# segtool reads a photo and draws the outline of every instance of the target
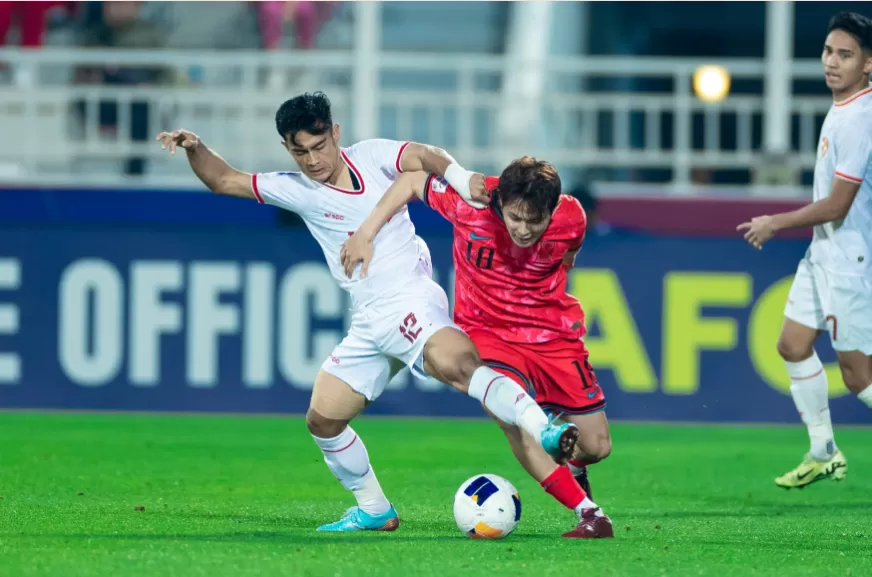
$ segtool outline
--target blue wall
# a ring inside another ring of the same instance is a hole
[[[0,231],[0,407],[282,412],[304,412],[312,381],[322,360],[341,337],[349,319],[345,297],[331,280],[319,248],[304,230],[259,226],[253,219],[248,226],[135,227],[106,224],[5,224]],[[592,361],[607,393],[611,418],[650,420],[735,421],[798,421],[775,345],[790,277],[807,244],[804,240],[775,241],[763,252],[752,251],[741,240],[658,238],[625,235],[589,238],[570,281],[570,289],[581,297],[589,318]],[[368,412],[372,414],[446,415],[482,415],[479,405],[439,386],[403,375]],[[835,421],[868,423],[868,410],[844,391],[836,368],[830,366]],[[451,276],[450,236],[443,228],[422,232],[432,251],[438,279],[444,285]],[[819,349],[826,362],[835,358],[824,338]]]

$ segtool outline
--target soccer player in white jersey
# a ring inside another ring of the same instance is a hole
[[[800,261],[785,309],[785,320],[777,347],[786,364],[791,382],[791,394],[810,435],[810,450],[799,466],[776,479],[776,484],[783,488],[801,487],[825,478],[844,479],[848,463],[835,443],[828,402],[828,384],[824,368],[814,349],[815,339],[825,330],[829,332],[847,388],[872,409],[872,238],[872,87],[868,84],[872,69],[872,20],[859,14],[841,12],[831,20],[823,50],[822,59],[827,85],[832,90],[834,102],[825,119],[819,140],[813,186],[814,202],[796,211],[756,218],[739,226],[748,242],[758,248],[780,230],[814,226],[814,236],[806,256]]]
[[[417,374],[426,373],[476,399],[501,420],[529,432],[558,463],[565,463],[572,453],[579,430],[574,426],[552,423],[520,384],[485,366],[471,340],[451,320],[446,292],[432,280],[432,266],[427,245],[417,236],[407,210],[394,216],[375,239],[375,255],[364,279],[359,270],[349,279],[339,259],[341,245],[359,228],[400,172],[425,171],[439,173],[474,204],[473,195],[485,195],[483,178],[462,168],[442,150],[414,143],[375,139],[340,148],[340,126],[333,123],[329,99],[322,93],[300,95],[284,103],[276,113],[276,128],[300,171],[251,174],[234,169],[190,131],[162,132],[157,139],[174,154],[177,145],[185,149],[192,170],[213,192],[255,200],[298,213],[321,247],[333,277],[350,295],[353,308],[350,332],[325,360],[315,381],[307,417],[307,426],[331,471],[358,502],[340,520],[318,527],[323,531],[396,530],[400,517],[385,496],[369,462],[366,447],[348,423],[381,394],[392,377],[406,364]]]

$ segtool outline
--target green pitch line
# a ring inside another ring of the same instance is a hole
[[[170,416],[1,413],[0,430],[0,576],[267,576],[411,576],[496,575],[503,576],[582,575],[609,576],[807,576],[872,574],[872,530],[869,523],[872,461],[867,430],[839,430],[838,440],[850,463],[847,482],[821,482],[804,490],[788,492],[774,487],[773,478],[797,463],[807,444],[802,428],[615,425],[613,457],[590,470],[596,498],[616,522],[615,540],[590,542],[560,540],[559,534],[574,525],[572,515],[558,506],[515,464],[499,431],[490,422],[364,419],[354,426],[365,441],[381,482],[404,522],[394,534],[323,535],[313,532],[317,524],[337,518],[353,502],[326,468],[301,419]],[[481,471],[504,475],[519,488],[524,513],[517,531],[504,541],[488,542],[468,540],[455,528],[451,512],[452,495],[463,480]]]

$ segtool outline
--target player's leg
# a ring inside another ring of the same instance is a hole
[[[573,425],[565,423],[553,424],[538,405],[517,382],[486,367],[469,337],[453,323],[450,316],[447,296],[442,288],[431,279],[423,279],[393,299],[379,304],[378,313],[382,323],[379,333],[380,350],[408,364],[414,371],[423,372],[478,400],[498,419],[527,431],[547,452],[560,462],[565,462],[570,456],[577,438],[577,430]]]
[[[605,410],[606,403],[604,394],[587,359],[588,351],[581,340],[552,343],[549,347],[538,346],[525,348],[529,370],[529,380],[533,385],[537,401],[543,409],[567,422],[579,422],[586,427],[586,434],[591,436],[581,454],[576,446],[575,457],[587,457],[590,461],[607,456],[611,449],[608,428],[603,416],[598,417],[592,416]],[[586,475],[574,475],[571,466],[556,470],[555,475],[570,477],[585,495],[585,502],[579,510],[579,522],[576,529],[563,535],[570,538],[597,538],[613,536],[613,528],[611,520],[593,500],[581,482]],[[579,443],[583,431],[579,428]],[[575,465],[587,465],[584,461]]]
[[[843,380],[847,388],[865,404],[872,409],[872,336],[872,285],[864,277],[858,277],[835,275],[821,271],[819,284],[827,286],[827,297],[824,301],[824,308],[828,324],[828,329],[833,347],[837,354]],[[823,474],[837,480],[844,478],[847,472],[847,462],[843,454],[837,450],[835,456],[828,464]]]
[[[810,445],[809,452],[798,466],[775,479],[776,484],[784,488],[801,487],[821,478],[821,473],[827,470],[834,459],[841,458],[835,442],[828,401],[828,384],[825,370],[814,348],[814,343],[822,330],[827,327],[822,301],[822,287],[816,282],[813,266],[803,258],[798,267],[785,309],[785,319],[777,344],[777,350],[784,361],[791,383],[790,392],[799,413],[808,430]]]
[[[848,389],[864,403],[872,409],[872,357],[861,351],[857,350],[847,352],[837,352],[838,359],[844,383]]]
[[[588,475],[588,467],[605,459],[610,455],[612,447],[608,422],[605,410],[599,410],[594,413],[574,415],[564,415],[562,418],[576,425],[579,429],[579,437],[573,457],[568,463],[573,475],[588,495],[593,498]]]
[[[554,461],[531,436],[516,426],[508,425],[492,415],[507,438],[514,456],[531,477],[537,481],[543,489],[557,501],[578,516],[579,522],[575,529],[562,535],[568,538],[608,538],[613,536],[613,529],[610,521],[586,493],[572,473],[567,465],[557,465]]]
[[[474,344],[465,333],[451,326],[445,326],[433,334],[426,342],[423,351],[423,366],[426,373],[476,399],[492,414],[504,423],[517,426],[528,434],[550,455],[559,463],[565,463],[571,455],[578,435],[576,427],[570,424],[553,424],[545,413],[517,381],[486,366],[481,360]]]
[[[501,422],[500,426],[506,436],[515,457],[528,473],[542,486],[545,491],[566,508],[575,512],[579,520],[577,527],[563,536],[575,538],[601,538],[614,536],[610,521],[586,493],[567,465],[556,465],[553,460],[535,441],[531,436],[518,428]],[[538,397],[538,389],[530,375],[536,370],[537,356],[516,345],[502,342],[488,333],[475,331],[470,336],[489,367],[502,374],[513,377],[523,383],[534,397]]]
[[[552,457],[545,453],[532,437],[517,426],[508,424],[500,420],[486,409],[484,410],[493,418],[504,434],[516,459],[530,476],[540,484],[551,475],[558,466]],[[574,505],[582,501],[580,500],[568,508],[575,509]]]
[[[537,346],[535,367],[536,375],[534,382],[540,383],[541,392],[537,391],[537,401],[545,410],[579,427],[579,436],[573,456],[568,463],[573,475],[591,499],[592,495],[588,474],[588,466],[607,458],[611,451],[611,439],[605,411],[606,403],[604,392],[598,382],[595,372],[588,359],[589,353],[583,341],[576,340],[552,344],[547,350]]]
[[[387,499],[372,468],[367,450],[362,440],[349,424],[367,405],[381,394],[391,377],[400,367],[392,367],[387,358],[377,353],[362,339],[350,335],[334,351],[324,364],[315,381],[307,417],[307,425],[315,442],[321,450],[328,468],[346,489],[352,492],[357,502],[339,521],[320,526],[318,531],[395,530],[399,524],[398,515]]]
[[[825,308],[829,322],[828,327],[833,347],[837,354],[844,383],[849,390],[872,409],[872,329],[872,285],[863,277],[843,277],[835,275],[828,275],[829,293]]]

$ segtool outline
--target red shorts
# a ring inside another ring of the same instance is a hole
[[[523,344],[506,342],[486,331],[474,330],[468,333],[477,348],[482,359],[489,367],[517,381],[526,387],[528,392],[542,408],[554,412],[576,415],[590,413],[605,409],[606,405],[604,393],[588,360],[589,354],[582,340],[572,341],[568,340],[539,344]]]

